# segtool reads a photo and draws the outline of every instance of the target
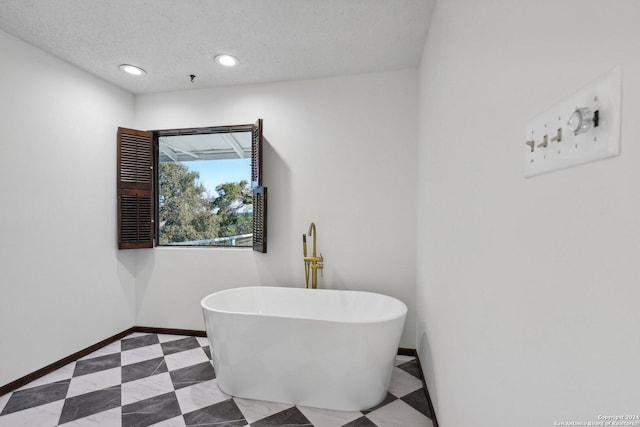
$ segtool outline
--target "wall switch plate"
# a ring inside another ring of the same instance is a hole
[[[621,105],[621,67],[617,67],[604,76],[586,86],[563,101],[555,105],[546,112],[531,120],[526,127],[526,137],[523,146],[525,163],[524,168],[524,177],[530,177],[619,155],[620,151]],[[574,134],[576,127],[576,118],[581,114],[571,115],[577,111],[595,113],[593,124],[576,131],[584,133]],[[570,118],[572,123],[568,124]]]

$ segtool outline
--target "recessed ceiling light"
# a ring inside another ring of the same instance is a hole
[[[237,58],[233,56],[224,54],[222,54],[214,57],[215,62],[221,65],[228,67],[232,67],[238,64],[239,62]]]
[[[147,74],[145,70],[136,66],[127,64],[121,64],[119,67],[121,70],[129,74],[138,76]]]

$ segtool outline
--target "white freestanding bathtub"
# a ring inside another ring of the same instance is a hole
[[[405,303],[391,297],[369,292],[260,286],[230,289],[209,295],[201,301],[205,323],[218,385],[226,394],[244,398],[273,401],[336,410],[354,411],[368,409],[380,403],[386,395],[407,311]]]

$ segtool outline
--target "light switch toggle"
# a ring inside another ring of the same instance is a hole
[[[557,131],[557,133],[555,137],[551,138],[550,142],[562,142],[562,128],[558,128]]]
[[[598,116],[598,111],[594,112],[590,108],[586,107],[582,107],[580,108],[576,108],[570,117],[567,125],[572,132],[576,135],[582,134],[587,132],[598,124],[597,122]]]
[[[546,148],[548,145],[548,135],[544,135],[543,140],[544,141],[536,146],[539,148]]]
[[[526,145],[530,147],[532,153],[534,151],[535,143],[535,141],[533,140],[527,140],[525,143]]]

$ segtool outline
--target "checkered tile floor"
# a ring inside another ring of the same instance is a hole
[[[254,427],[283,426],[414,427],[422,426],[433,427],[416,360],[412,357],[398,356],[386,399],[379,406],[363,412],[342,412],[285,404],[236,398],[227,395],[218,388],[206,338],[156,334],[134,333],[83,358],[67,365],[13,392],[0,397],[0,427],[54,427],[59,425],[67,427],[94,426],[106,427],[161,426],[247,426]]]

